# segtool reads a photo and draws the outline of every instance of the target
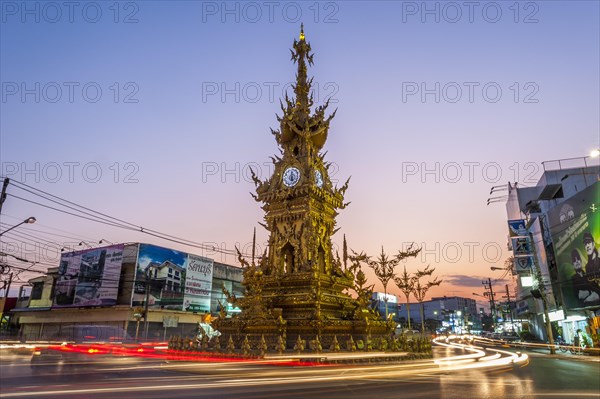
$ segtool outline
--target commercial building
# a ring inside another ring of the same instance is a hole
[[[506,204],[509,235],[509,247],[513,252],[514,259],[513,272],[518,275],[517,283],[516,316],[528,321],[530,331],[543,341],[548,340],[544,312],[545,306],[551,323],[554,338],[559,335],[568,342],[572,342],[579,329],[591,345],[595,339],[597,347],[600,324],[600,260],[597,255],[600,242],[600,166],[594,165],[590,166],[586,157],[566,160],[543,162],[544,172],[535,187],[523,187],[518,184],[508,184],[508,196]]]
[[[412,329],[421,330],[421,307],[423,311],[423,318],[425,322],[425,328],[430,331],[441,330],[459,333],[477,331],[481,331],[481,315],[478,313],[475,299],[454,296],[434,297],[430,300],[419,303],[417,302],[407,304],[399,302],[395,295],[388,294],[387,309],[388,315],[392,314],[393,319],[404,328],[408,327],[409,312],[410,310],[410,323]],[[377,292],[373,293],[372,300],[373,307],[384,317],[386,313],[385,300],[385,294]]]
[[[162,339],[173,334],[188,335],[193,333],[202,314],[206,312],[217,313],[223,307],[228,313],[235,312],[228,304],[222,291],[223,287],[237,296],[243,296],[242,268],[217,262],[211,259],[168,248],[142,243],[127,243],[66,253],[62,255],[59,267],[49,268],[47,274],[30,280],[32,289],[27,306],[11,309],[20,326],[21,339],[31,340],[49,338],[58,333],[63,326],[71,324],[86,324],[109,325],[123,328],[132,336],[146,337],[150,339]],[[147,324],[143,318],[147,312]]]

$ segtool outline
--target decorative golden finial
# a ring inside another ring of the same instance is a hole
[[[300,33],[299,40],[303,41],[304,39],[305,41],[305,37],[303,27],[303,23],[301,23],[301,31]]]

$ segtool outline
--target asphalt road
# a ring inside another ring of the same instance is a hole
[[[527,360],[517,363],[499,363],[509,355],[486,349],[485,357],[478,361],[455,359],[446,363],[440,360],[448,357],[470,353],[461,350],[437,347],[434,356],[438,364],[431,361],[403,362],[399,364],[383,364],[292,367],[288,366],[218,362],[210,363],[184,362],[167,362],[155,359],[139,359],[125,364],[119,361],[103,364],[78,364],[66,366],[30,367],[28,356],[2,355],[0,367],[0,398],[175,398],[325,398],[329,399],[374,398],[378,399],[397,398],[573,398],[600,397],[600,359],[574,355],[554,356],[531,352]],[[506,347],[501,350],[515,352]]]

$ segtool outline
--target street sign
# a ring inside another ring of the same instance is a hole
[[[163,316],[163,327],[166,328],[174,328],[178,326],[178,322],[179,318],[178,316]]]

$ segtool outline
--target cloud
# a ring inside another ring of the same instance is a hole
[[[487,281],[487,277],[472,276],[466,275],[458,275],[448,275],[443,277],[444,282],[454,286],[473,287],[479,288],[483,286],[482,282]],[[492,285],[503,285],[510,282],[509,280],[503,279],[492,279]]]
[[[142,269],[145,269],[149,264],[152,260],[153,259],[149,256],[147,255],[143,255],[139,257],[138,262],[138,263]]]

